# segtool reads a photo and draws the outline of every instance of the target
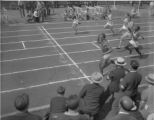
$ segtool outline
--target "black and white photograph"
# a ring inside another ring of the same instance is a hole
[[[1,89],[0,93],[1,99],[0,119],[3,120],[154,120],[154,0],[77,0],[0,0],[1,7],[0,14],[0,48],[1,57],[0,61],[1,65],[0,80]]]

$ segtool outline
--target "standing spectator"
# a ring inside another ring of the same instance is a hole
[[[51,99],[50,104],[50,112],[53,113],[62,113],[66,111],[67,110],[66,107],[66,97],[64,97],[65,92],[65,88],[63,86],[59,86],[57,89],[57,94],[59,94],[55,97]]]
[[[152,73],[145,77],[146,80],[149,84],[147,88],[141,93],[141,96],[140,109],[144,117],[147,117],[148,115],[153,113],[154,115],[154,73]]]
[[[134,60],[131,60],[130,64],[132,69],[124,78],[122,82],[121,83],[120,87],[122,91],[123,91],[130,97],[135,101],[135,103],[137,102],[138,92],[138,87],[142,79],[142,77],[140,73],[138,71],[139,65],[138,61]]]
[[[107,77],[107,80],[108,78],[111,82],[108,88],[111,94],[115,93],[113,92],[118,92],[119,90],[120,81],[122,80],[129,71],[129,70],[124,67],[127,63],[126,63],[124,58],[120,57],[118,57],[115,61],[115,66],[116,64],[115,69],[112,70]]]
[[[127,96],[123,96],[120,101],[120,109],[118,114],[110,119],[106,119],[109,120],[138,120],[136,118],[132,116],[129,112],[133,110],[132,109],[136,108],[135,107],[133,101],[131,100],[132,99]]]
[[[8,13],[6,8],[4,7],[2,7],[0,19],[1,19],[2,23],[7,24],[8,22]]]
[[[103,75],[105,75],[104,70],[104,69],[110,65],[110,64],[114,63],[113,59],[112,61],[110,57],[112,55],[110,54],[106,54],[104,55],[103,56],[100,61],[99,63],[99,67],[100,71],[102,74]]]
[[[34,20],[35,22],[39,23],[40,19],[39,14],[39,10],[36,9],[34,12],[33,17],[34,15]]]
[[[79,94],[79,96],[81,100],[80,99],[80,104],[79,111],[82,113],[90,115],[90,116],[95,118],[93,119],[95,120],[96,116],[97,116],[100,109],[100,101],[102,94],[103,96],[104,90],[104,86],[103,88],[100,84],[103,80],[103,78],[101,74],[102,73],[96,72],[94,72],[91,77],[92,81],[92,83],[90,84],[85,85],[82,89]]]
[[[14,104],[16,109],[20,112],[20,113],[13,116],[8,117],[6,120],[42,120],[42,118],[40,116],[32,114],[28,111],[29,103],[29,96],[25,93],[23,94],[22,94],[16,97]]]
[[[154,14],[154,1],[151,1],[150,4],[150,10],[149,13],[150,11],[150,16],[153,16]]]
[[[89,117],[86,115],[80,115],[77,109],[78,109],[79,103],[79,97],[76,95],[70,95],[67,100],[66,103],[67,103],[68,111],[67,111],[63,113],[58,113],[50,114],[50,116],[49,120],[89,120]]]
[[[25,17],[24,5],[24,1],[18,0],[19,11],[21,16],[21,17]]]

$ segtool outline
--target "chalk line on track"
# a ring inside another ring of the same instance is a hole
[[[73,64],[75,66],[76,66],[77,69],[81,72],[84,77],[86,77],[89,82],[91,82],[91,81],[83,71],[77,64],[69,55],[60,45],[55,39],[56,38],[54,38],[49,34],[51,33],[47,33],[49,32],[42,26],[42,28],[46,33],[53,41],[63,52],[69,59]]]
[[[0,94],[9,93],[9,92],[13,92],[21,90],[31,89],[34,88],[41,87],[49,85],[61,83],[66,82],[77,80],[85,78],[89,77],[88,78],[88,80],[90,76],[85,76],[81,77],[73,78],[62,80],[51,82],[40,84],[26,87],[14,89],[2,91],[0,91]],[[150,67],[154,67],[154,65],[148,65],[146,66],[140,66],[139,69],[149,68]]]
[[[100,50],[100,47],[95,44],[97,42],[96,41],[92,42],[83,42],[75,44],[65,44],[60,46],[68,46],[81,44],[85,44],[90,43],[97,47],[99,49],[93,49],[82,51],[68,52],[69,54],[78,53],[87,52],[91,51]],[[51,54],[53,55],[49,54],[51,55],[48,54],[46,55],[36,56],[23,58],[13,59],[8,60],[4,60],[0,61],[1,62],[13,61],[18,60],[30,59],[35,58],[41,58],[42,57],[55,56],[60,54]],[[138,45],[146,45],[151,44],[149,45],[154,44],[154,42],[150,42],[152,43],[143,43]],[[118,40],[120,39],[114,39],[116,40],[113,39],[108,42],[120,41]],[[42,48],[53,47],[55,46],[49,46],[51,45],[44,47],[36,47],[38,48]],[[150,37],[154,37],[154,36],[148,36],[148,39]],[[32,49],[28,49],[28,48],[25,50],[30,50]],[[112,47],[115,48],[117,47]],[[20,49],[23,50],[25,49]],[[145,38],[147,38],[146,36]]]
[[[16,32],[29,31],[36,31],[37,30],[37,26],[36,29],[32,29],[28,30],[30,29],[26,30],[21,30],[9,31],[2,31],[2,33],[12,32]],[[63,29],[61,28],[49,28],[50,29]],[[72,28],[70,27],[62,27],[66,29],[68,28]],[[149,19],[146,18],[144,19],[151,20],[151,17],[150,19],[148,18]],[[98,21],[102,23],[104,22],[102,21]],[[48,27],[47,29],[48,31]],[[86,20],[86,22],[87,22],[87,21]],[[70,23],[71,23],[71,22],[70,21]],[[149,23],[150,23],[150,22],[149,21]],[[153,23],[153,22],[152,21],[152,23]],[[50,24],[50,23],[49,22],[49,24]],[[94,26],[95,26],[95,25],[94,24]],[[83,27],[84,27],[84,26],[83,25]],[[88,26],[87,25],[87,27],[88,27]]]
[[[26,50],[31,49],[36,49],[48,47],[51,47],[51,44],[50,46],[46,46],[38,47],[27,48]],[[5,52],[16,51],[25,50],[23,49],[17,49],[13,50],[9,50],[1,51],[0,52]],[[154,30],[150,30],[152,31],[140,31],[144,33],[149,32],[153,32]],[[41,41],[48,41],[46,40],[50,41],[49,39],[45,39],[45,40],[38,40]],[[106,36],[109,36],[113,34],[111,34],[106,34]],[[68,38],[78,38],[76,37],[67,37]],[[66,44],[67,45],[76,45],[74,44]],[[152,36],[148,36],[144,38],[150,37],[154,37]],[[63,37],[62,39],[66,39],[66,37]],[[98,36],[96,35],[89,35],[92,36]],[[110,40],[108,41],[113,41],[114,39]],[[61,46],[64,46],[65,44],[64,45],[62,43]],[[28,41],[22,41],[25,42],[30,42]],[[82,36],[77,36],[80,37],[84,37]],[[86,37],[90,37],[88,36],[83,36]],[[116,39],[114,40],[118,40],[120,39]],[[34,40],[33,40],[34,42],[36,41]],[[58,37],[57,40],[59,39]],[[20,41],[19,43],[21,43]],[[84,43],[83,41],[82,43]],[[79,43],[75,43],[77,44]],[[55,47],[54,45],[53,47]],[[6,44],[6,43],[5,42],[5,44]],[[8,42],[8,44],[9,44],[9,43]],[[81,44],[81,43],[80,42],[80,44]]]
[[[70,66],[74,64],[63,64],[65,65],[60,65],[48,67],[41,68],[33,69],[28,70],[20,71],[13,72],[0,74],[0,76],[5,75],[9,75],[21,73],[28,72],[41,70],[48,69],[57,68],[61,67]],[[93,61],[88,61],[76,63],[77,65],[82,64],[90,63],[94,62],[98,62],[100,60],[91,60]],[[138,54],[136,54],[132,55],[124,56],[125,58],[138,56]],[[148,54],[154,54],[154,51],[150,51],[152,52],[144,53],[145,55]],[[118,57],[114,57],[113,59],[117,58]]]
[[[9,36],[5,36],[0,38],[6,38],[17,37],[21,37],[28,36],[41,35],[39,34],[32,34],[28,35],[23,35]],[[67,31],[69,32],[60,32],[56,33],[58,32],[52,33],[49,34],[55,34],[68,33],[74,33],[71,31]],[[121,25],[123,24],[114,24],[114,26],[119,25],[123,26]],[[92,26],[81,26],[84,27],[94,27]],[[90,31],[100,31],[98,30],[87,30]],[[143,24],[145,22],[141,23],[134,23],[137,24]],[[154,22],[147,22],[153,24],[154,24]],[[58,28],[60,29],[64,29],[64,27],[62,28]],[[103,25],[99,25],[100,26],[105,26]],[[72,27],[68,27],[66,28],[70,28]],[[120,28],[116,28],[114,29],[118,29]],[[79,28],[81,27],[80,25]],[[83,32],[85,31],[80,31]],[[147,24],[146,22],[145,24]],[[149,27],[149,26],[148,25],[148,27]],[[49,30],[49,29],[48,28],[48,30]],[[98,26],[98,25],[97,25],[97,26]]]

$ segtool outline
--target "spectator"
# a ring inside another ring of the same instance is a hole
[[[38,23],[39,23],[40,19],[39,15],[39,11],[36,9],[34,12],[33,17],[34,15],[34,21]]]
[[[77,109],[78,109],[79,103],[79,97],[76,95],[71,95],[67,98],[69,99],[66,101],[68,109],[69,110],[63,113],[55,113],[50,115],[50,119],[48,120],[54,120],[52,119],[57,120],[89,120],[89,117],[86,115],[80,115]]]
[[[7,24],[8,22],[8,12],[6,8],[4,7],[2,7],[1,14],[1,18],[0,16],[2,23]]]
[[[96,72],[94,72],[91,77],[92,81],[92,83],[90,84],[85,85],[82,89],[79,94],[80,100],[81,98],[80,102],[80,106],[79,109],[80,113],[82,113],[90,115],[90,116],[95,118],[93,119],[95,120],[100,109],[100,101],[102,94],[103,96],[104,90],[104,86],[103,88],[100,84],[103,80],[103,78],[101,74],[102,73]]]
[[[52,98],[50,102],[50,107],[49,112],[48,110],[44,117],[44,120],[49,120],[49,118],[50,114],[59,113],[63,113],[67,110],[66,99],[68,98],[64,97],[65,92],[65,88],[63,86],[59,86],[57,89],[57,96]]]
[[[114,63],[113,59],[112,61],[110,57],[112,55],[110,54],[106,54],[104,55],[103,56],[100,61],[99,63],[100,73],[101,71],[102,75],[105,75],[105,73],[103,72],[105,68],[109,66],[110,64]]]
[[[57,91],[58,95],[55,97],[51,99],[50,104],[50,112],[53,113],[62,113],[66,111],[67,110],[66,107],[66,97],[64,97],[65,92],[65,88],[63,86],[59,86],[57,89]]]
[[[132,116],[129,112],[132,111],[133,108],[134,110],[135,106],[133,102],[130,97],[126,96],[123,96],[120,100],[120,109],[118,114],[110,119],[107,120],[138,120],[136,118]]]
[[[154,1],[152,1],[150,2],[150,6],[149,9],[150,7],[149,13],[150,11],[150,16],[153,16],[154,14]]]
[[[18,2],[19,10],[21,17],[25,17],[24,2],[24,1],[19,0]]]
[[[137,71],[139,66],[139,65],[138,61],[134,60],[131,60],[130,64],[132,69],[133,70],[126,75],[121,83],[120,87],[122,90],[123,91],[134,100],[137,105],[137,99],[139,98],[137,98],[139,94],[138,93],[138,87],[142,79],[142,78],[141,74]]]
[[[146,117],[150,114],[154,113],[154,72],[152,75],[152,73],[148,75],[145,77],[146,80],[149,84],[147,88],[141,93],[141,96],[140,109],[144,117]]]
[[[113,101],[109,103],[111,104],[109,105],[110,109],[107,111],[107,114],[105,118],[108,120],[110,120],[112,117],[117,115],[119,111],[120,107],[119,109],[119,104],[120,100],[124,95],[125,97],[125,93],[121,91],[118,92],[117,92],[113,95],[112,99],[109,100],[111,101]],[[110,105],[111,105],[111,108],[110,106]]]
[[[40,116],[29,113],[28,109],[29,105],[29,96],[25,93],[23,94],[22,94],[16,97],[14,104],[16,109],[19,111],[20,111],[20,113],[13,116],[8,117],[7,120],[42,120],[42,118]]]
[[[118,57],[115,61],[115,65],[116,65],[114,69],[111,71],[107,77],[107,79],[109,79],[111,81],[109,87],[108,88],[111,94],[115,93],[113,92],[118,92],[119,90],[120,80],[122,80],[129,71],[129,70],[124,67],[127,63],[126,63],[124,58],[120,57]]]

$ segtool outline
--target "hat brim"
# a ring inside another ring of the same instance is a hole
[[[101,80],[100,81],[96,81],[92,79],[92,83],[102,83],[103,79],[104,78],[100,78]]]
[[[145,78],[145,79],[148,83],[153,84],[154,84],[154,81],[151,81],[148,77],[147,75]]]
[[[124,66],[128,63],[124,62],[123,64],[119,64],[116,60],[115,63],[115,64],[120,66]]]

